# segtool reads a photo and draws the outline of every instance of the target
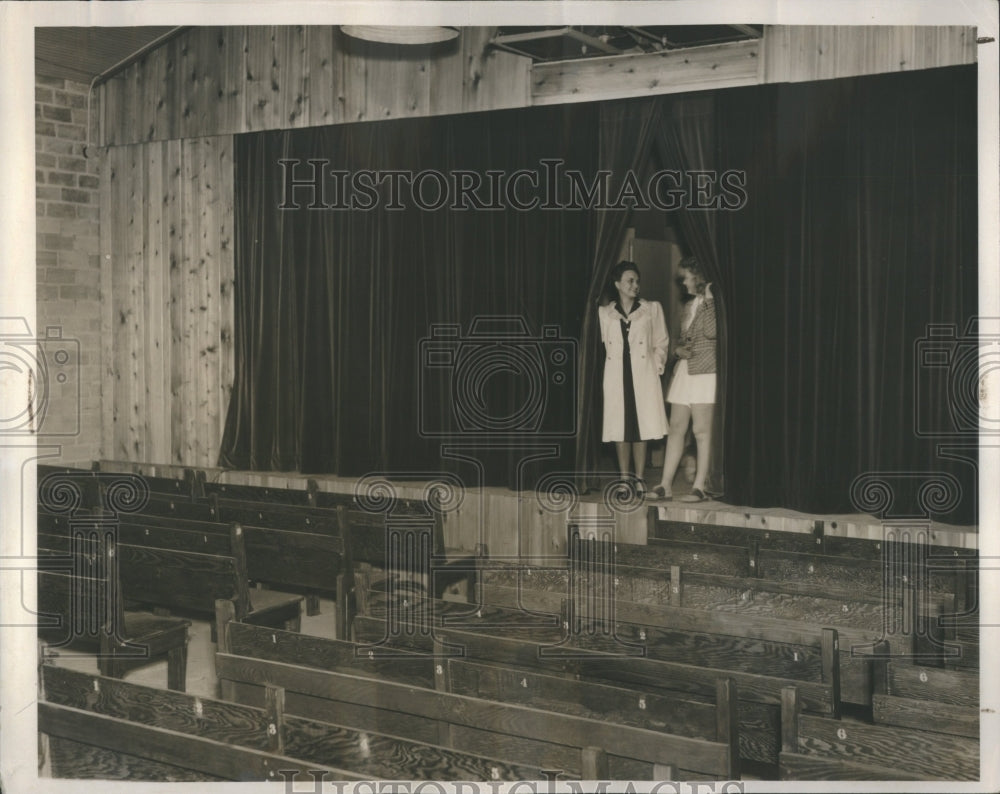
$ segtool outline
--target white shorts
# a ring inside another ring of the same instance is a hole
[[[682,358],[676,365],[667,396],[667,402],[687,405],[696,404],[714,404],[716,389],[716,373],[692,375],[688,373],[687,360]]]

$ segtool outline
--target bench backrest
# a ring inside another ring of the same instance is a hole
[[[137,685],[46,665],[42,671],[43,702],[39,704],[39,730],[53,738],[74,741],[232,780],[289,780],[293,774],[310,781],[310,772],[323,773],[325,780],[419,779],[427,777],[448,780],[521,780],[542,778],[541,769],[411,742],[384,735],[373,735],[323,721],[305,719],[286,713],[284,690],[268,686],[262,708]],[[73,769],[58,769],[58,773],[73,777]]]
[[[350,552],[346,538],[338,534],[288,531],[267,527],[243,526],[241,543],[245,549],[246,569],[249,578],[257,581],[323,591],[336,591],[336,577],[350,571]],[[156,515],[142,513],[111,523],[121,542],[133,545],[224,555],[232,549],[231,525],[216,521],[203,521],[181,518],[175,515]],[[54,516],[39,522],[50,532],[70,530],[71,522],[64,517]]]
[[[554,764],[571,774],[579,774],[583,768],[582,750],[595,745],[637,773],[641,769],[651,775],[654,765],[670,765],[719,778],[732,779],[736,762],[725,743],[682,737],[521,706],[494,702],[382,680],[303,666],[298,664],[219,653],[216,660],[219,678],[236,685],[237,698],[253,697],[253,688],[263,681],[285,688],[287,709],[308,716],[334,709],[340,715],[351,714],[352,723],[361,728],[387,724],[387,719],[400,731],[414,731],[461,751],[476,752],[490,747],[501,756],[524,758],[528,764]]]
[[[915,665],[905,660],[893,660],[886,654],[873,660],[873,718],[877,723],[922,729],[978,739],[980,723],[978,674]],[[886,648],[882,645],[879,650],[884,652]]]
[[[128,599],[148,604],[214,614],[216,601],[220,599],[230,600],[234,603],[238,620],[249,612],[249,588],[245,562],[233,554],[224,555],[199,553],[154,547],[122,544],[118,546],[123,591]]]
[[[740,697],[740,751],[743,758],[776,764],[780,746],[779,721],[781,691],[784,686],[798,685],[809,710],[822,714],[838,714],[840,706],[830,683],[807,682],[752,673],[742,666],[726,670],[709,668],[694,658],[685,663],[664,661],[636,655],[634,646],[623,646],[602,651],[566,646],[564,629],[536,624],[529,628],[517,627],[518,615],[506,617],[514,626],[507,627],[489,607],[461,615],[460,623],[439,623],[430,630],[409,625],[405,615],[396,615],[395,624],[375,615],[357,616],[354,620],[354,638],[377,653],[399,648],[427,652],[433,650],[435,641],[446,644],[469,660],[500,664],[552,675],[577,677],[652,694],[686,695],[710,699],[715,696],[716,681],[723,676],[733,680]],[[475,623],[479,618],[483,624],[477,631]]]
[[[249,591],[243,530],[235,525],[229,528],[228,536],[213,535],[213,545],[226,544],[220,553],[207,553],[144,543],[140,545],[121,542],[120,527],[104,528],[101,540],[91,539],[94,535],[85,533],[72,536],[65,529],[59,534],[39,533],[39,549],[47,548],[65,555],[76,571],[94,569],[94,557],[103,555],[123,598],[138,603],[214,614],[216,600],[223,599],[233,602],[239,620],[249,612]],[[123,534],[133,534],[135,539],[146,540],[144,533],[126,529]],[[96,575],[104,576],[103,571],[97,571]]]
[[[125,623],[122,599],[117,594],[117,583],[102,576],[85,576],[65,570],[45,570],[43,561],[37,573],[37,594],[39,635],[51,646],[59,647],[77,644],[92,650],[104,648],[113,636],[123,636]]]
[[[882,780],[979,780],[979,743],[975,739],[892,725],[870,725],[801,714],[797,689],[790,686],[782,694],[782,754],[780,763],[786,774],[802,779],[821,779],[811,775],[822,773],[825,779],[864,779],[860,775]],[[929,709],[925,718],[930,722],[934,716]]]

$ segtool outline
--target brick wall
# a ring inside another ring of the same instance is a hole
[[[101,316],[99,222],[99,194],[100,164],[96,138],[96,126],[92,126],[92,141],[88,159],[84,157],[87,117],[87,84],[38,76],[36,80],[36,142],[37,300],[36,331],[43,338],[48,327],[61,328],[62,339],[53,338],[44,343],[49,402],[41,421],[41,443],[59,443],[62,447],[61,461],[71,464],[82,464],[101,457]],[[96,120],[97,100],[93,101],[92,118]],[[46,436],[52,430],[61,435]]]

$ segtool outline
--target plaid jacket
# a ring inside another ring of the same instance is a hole
[[[688,328],[681,333],[681,343],[689,349],[691,354],[687,364],[689,375],[716,373],[716,326],[715,303],[714,298],[703,300],[697,310]]]

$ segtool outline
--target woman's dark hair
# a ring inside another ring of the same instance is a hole
[[[634,262],[623,260],[613,267],[609,275],[607,283],[605,287],[605,295],[609,301],[615,301],[618,297],[618,292],[615,283],[621,280],[624,274],[629,271],[634,271],[641,279],[641,273],[638,267]]]
[[[693,256],[687,256],[682,259],[678,265],[678,270],[685,270],[689,272],[694,276],[696,283],[696,290],[698,294],[704,294],[705,288],[709,281],[703,268],[699,261]]]

